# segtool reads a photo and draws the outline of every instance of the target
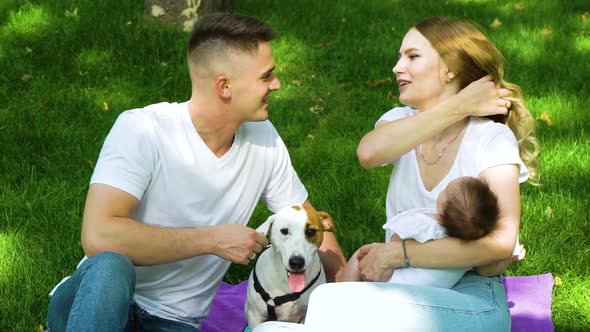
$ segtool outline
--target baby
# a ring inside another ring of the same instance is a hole
[[[426,208],[407,210],[392,217],[383,227],[386,232],[386,242],[404,239],[413,239],[421,243],[431,240],[441,239],[447,236],[458,238],[464,240],[473,240],[478,239],[488,234],[496,228],[500,213],[498,201],[496,196],[485,182],[477,178],[467,176],[458,178],[450,182],[437,198],[437,210]],[[469,268],[442,269],[408,268],[396,268],[389,282],[446,288],[452,288]],[[361,280],[358,264],[358,250],[351,258],[345,267],[342,276],[342,281],[357,281]]]

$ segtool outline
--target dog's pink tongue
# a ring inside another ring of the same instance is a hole
[[[288,276],[288,285],[289,289],[293,292],[299,292],[303,290],[306,284],[306,280],[305,273],[299,272],[290,272]]]

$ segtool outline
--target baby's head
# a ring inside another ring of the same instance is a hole
[[[472,240],[480,238],[488,234],[495,229],[500,215],[500,211],[497,198],[486,182],[474,177],[460,177],[450,182],[438,197],[437,206],[441,219],[442,225],[446,228],[448,236],[460,238],[466,240]]]

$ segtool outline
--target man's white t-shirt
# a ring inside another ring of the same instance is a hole
[[[188,103],[160,103],[124,112],[119,116],[105,141],[90,182],[106,184],[127,192],[141,201],[130,217],[147,224],[165,227],[198,227],[225,224],[247,224],[258,202],[262,198],[271,211],[276,212],[285,207],[302,204],[307,199],[307,192],[293,169],[287,149],[270,121],[243,123],[237,132],[233,144],[229,151],[219,158],[208,148],[195,129],[188,111]],[[136,267],[136,277],[135,301],[151,314],[197,326],[206,317],[212,303],[212,299],[230,263],[214,255],[205,255],[161,265]]]
[[[523,184],[528,178],[529,174],[528,170],[520,158],[518,146],[516,138],[512,132],[506,125],[494,122],[486,118],[476,117],[471,117],[462,140],[455,160],[448,174],[430,191],[425,188],[420,173],[415,151],[412,150],[401,156],[399,160],[389,161],[394,165],[388,189],[386,201],[386,212],[387,220],[404,211],[417,208],[425,208],[436,209],[436,200],[440,193],[453,180],[459,177],[466,176],[479,177],[484,170],[499,165],[514,164],[519,167],[519,182]],[[397,107],[387,112],[377,121],[393,121],[416,114],[419,111],[408,107]]]

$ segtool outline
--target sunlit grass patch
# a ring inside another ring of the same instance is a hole
[[[17,12],[12,12],[9,16],[7,24],[1,28],[0,35],[15,35],[21,37],[26,37],[38,35],[45,32],[51,25],[52,21],[51,22],[52,17],[49,15],[44,7],[39,5],[34,5],[30,3],[20,8]]]

